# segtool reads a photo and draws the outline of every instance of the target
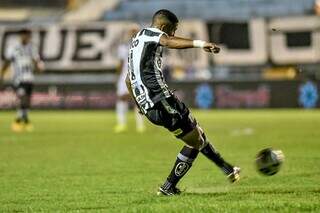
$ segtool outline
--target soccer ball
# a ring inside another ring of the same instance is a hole
[[[284,160],[284,155],[282,151],[280,150],[274,150],[271,148],[267,148],[262,150],[257,154],[255,164],[256,162],[257,169],[259,172],[265,175],[270,176],[275,174],[279,171]]]

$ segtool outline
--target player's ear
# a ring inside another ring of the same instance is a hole
[[[160,25],[159,29],[164,32],[165,32],[166,28],[166,25],[162,24],[163,25]]]
[[[168,42],[169,39],[167,35],[163,34],[160,38],[159,42],[160,44],[161,45],[167,47],[165,46],[169,46],[168,45],[169,40]]]

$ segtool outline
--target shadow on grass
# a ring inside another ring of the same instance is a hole
[[[94,207],[95,206],[91,207],[87,207],[71,208],[66,209],[69,211],[91,211],[98,212],[96,211],[100,212],[101,210],[105,211],[106,210],[110,210],[110,206],[98,206]]]
[[[216,192],[202,191],[204,192],[198,191],[183,192],[182,196],[199,196],[220,197],[230,195],[236,195],[234,196],[242,195],[240,196],[247,195],[257,194],[264,195],[281,195],[300,194],[311,193],[320,194],[320,189],[310,189],[306,190],[296,189],[285,190],[285,189],[278,190],[264,189],[249,189],[251,190],[242,191],[238,191],[220,192]]]

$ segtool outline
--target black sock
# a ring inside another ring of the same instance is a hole
[[[193,162],[196,158],[199,152],[198,150],[185,146],[184,146],[178,155],[176,161],[172,170],[166,181],[163,185],[162,188],[167,189],[176,186],[177,184],[180,180],[187,172],[191,167]]]
[[[209,160],[213,161],[218,167],[222,169],[223,172],[227,175],[233,172],[233,166],[224,160],[219,153],[210,143],[210,142],[205,141],[207,143],[204,148],[201,149],[201,153],[206,156]],[[203,138],[206,140],[206,138],[204,134],[203,133]]]

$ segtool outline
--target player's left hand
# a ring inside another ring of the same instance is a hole
[[[204,46],[204,47],[203,49],[207,52],[211,52],[216,54],[220,52],[220,47],[213,43],[211,43],[207,42]]]
[[[39,72],[43,72],[45,70],[45,66],[43,61],[38,61],[37,63],[37,67]]]

